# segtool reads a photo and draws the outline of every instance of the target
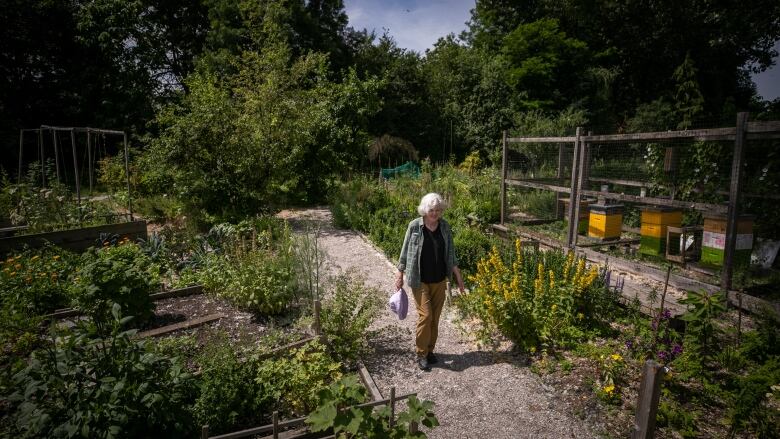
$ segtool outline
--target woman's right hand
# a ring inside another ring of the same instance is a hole
[[[397,291],[403,287],[403,272],[399,272],[397,276],[396,277],[395,287]]]

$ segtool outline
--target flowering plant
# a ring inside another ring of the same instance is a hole
[[[494,246],[488,256],[477,263],[477,274],[468,277],[473,284],[473,294],[461,299],[461,309],[467,313],[479,318],[483,324],[483,336],[497,329],[527,350],[535,349],[540,346],[551,347],[574,340],[581,335],[581,329],[594,317],[595,291],[602,285],[601,281],[595,283],[600,274],[597,266],[586,267],[585,260],[576,258],[572,252],[565,255],[560,251],[539,252],[523,249],[519,239],[505,261]]]

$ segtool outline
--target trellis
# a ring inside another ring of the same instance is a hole
[[[19,137],[19,154],[17,182],[21,182],[23,172],[24,142],[25,133],[37,133],[37,141],[38,157],[41,167],[41,185],[46,188],[46,174],[43,170],[46,162],[46,145],[44,133],[51,133],[52,143],[54,152],[55,170],[58,182],[62,182],[60,162],[60,155],[62,155],[63,166],[66,160],[62,151],[61,153],[57,134],[61,132],[69,133],[72,155],[77,204],[81,212],[81,182],[76,139],[77,134],[86,133],[86,139],[87,167],[90,195],[93,188],[94,171],[93,164],[93,145],[97,149],[98,135],[108,135],[121,136],[123,141],[126,184],[128,195],[127,207],[130,221],[134,221],[130,185],[128,137],[125,131],[86,127],[62,127],[42,125],[38,128],[21,129]],[[96,156],[98,151],[94,150]]]

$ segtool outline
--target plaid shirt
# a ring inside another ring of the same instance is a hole
[[[420,277],[420,260],[422,251],[424,236],[423,231],[424,223],[422,217],[418,217],[410,222],[407,228],[397,267],[399,271],[404,272],[406,276],[406,282],[412,288],[419,288],[421,284]],[[457,266],[457,258],[455,252],[452,234],[450,226],[444,219],[439,219],[439,225],[445,244],[446,266],[447,278],[451,275],[453,268]]]

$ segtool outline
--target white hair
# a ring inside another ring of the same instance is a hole
[[[417,210],[420,215],[424,216],[432,210],[437,208],[444,209],[447,207],[444,199],[439,194],[435,193],[427,193],[421,200]]]

